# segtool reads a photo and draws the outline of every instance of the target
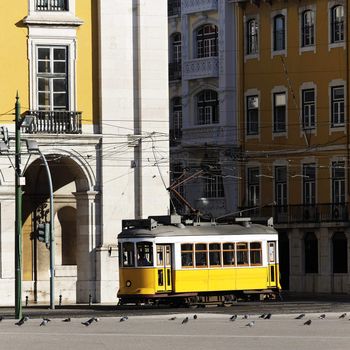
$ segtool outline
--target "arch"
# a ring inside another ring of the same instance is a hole
[[[348,244],[346,235],[342,232],[335,232],[332,237],[332,263],[333,273],[347,273],[348,271]]]
[[[307,232],[304,237],[304,253],[305,269],[305,273],[318,273],[318,240],[314,232]]]

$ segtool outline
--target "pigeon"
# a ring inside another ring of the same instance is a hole
[[[306,316],[305,315],[304,313],[303,313],[298,316],[294,318],[296,319],[301,319]]]
[[[0,316],[0,322],[5,318],[2,316]]]
[[[272,314],[270,313],[269,313],[263,318],[266,319],[271,319]]]
[[[264,313],[258,317],[264,319],[265,318],[267,314],[265,313]]]
[[[99,322],[101,320],[99,318],[95,317],[92,319],[96,322]]]
[[[326,315],[325,314],[321,314],[319,317],[319,319],[325,319],[326,317]]]
[[[249,317],[250,316],[246,314],[244,315],[243,315],[242,319],[248,319]]]
[[[50,320],[46,319],[43,319],[41,323],[40,322],[40,326],[46,326],[47,324]]]
[[[51,322],[51,320],[47,318],[44,318],[42,319],[48,322]]]
[[[122,318],[121,316],[120,322],[123,322],[128,320],[128,316],[123,316]]]
[[[247,324],[244,326],[253,327],[255,325],[255,321],[252,321]]]
[[[199,317],[195,314],[193,317],[194,320],[195,318],[195,320]]]
[[[187,316],[184,320],[183,318],[182,324],[184,324],[188,322],[189,320],[189,319]]]
[[[174,321],[172,320],[176,320],[176,319],[175,315],[174,317],[172,317],[168,320]]]
[[[346,318],[344,317],[348,314],[344,313],[338,317],[340,318],[338,319],[344,318]]]
[[[237,319],[237,315],[236,314],[230,317],[230,321],[235,321]]]
[[[90,326],[92,322],[93,322],[95,318],[93,318],[95,317],[91,318],[88,320],[84,322],[81,323],[86,326]]]
[[[309,320],[304,323],[304,325],[309,325],[307,326],[311,325],[311,321],[312,322],[310,318]]]
[[[61,321],[64,322],[71,322],[71,318],[69,318],[71,317],[67,318]]]

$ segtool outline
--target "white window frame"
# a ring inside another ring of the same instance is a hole
[[[44,17],[48,15],[49,16],[53,14],[61,14],[63,15],[68,13],[69,14],[72,16],[75,16],[76,0],[67,0],[68,2],[68,11],[37,11],[36,8],[36,4],[37,0],[28,0],[29,4],[29,16],[34,15],[39,13],[40,14]]]
[[[300,86],[299,93],[299,97],[301,102],[300,105],[300,112],[299,110],[300,116],[300,137],[304,137],[304,133],[310,134],[317,135],[317,85],[312,82],[305,82]],[[307,90],[311,90],[312,89],[314,90],[314,94],[315,114],[315,125],[313,128],[305,129],[304,131],[303,124],[303,91]]]
[[[331,181],[330,186],[330,193],[331,203],[333,204],[337,204],[346,202],[347,187],[347,183],[346,178],[347,180],[346,162],[344,158],[335,157],[330,160],[330,177]],[[333,175],[333,171],[335,163],[344,163],[344,178],[339,179],[335,180]],[[336,181],[338,189],[343,185],[344,187],[344,191],[342,191],[344,196],[344,201],[335,201],[335,194],[334,187],[335,181]]]
[[[245,134],[247,139],[253,139],[260,138],[260,116],[261,102],[260,91],[256,89],[250,89],[245,92],[244,96],[245,106]],[[247,104],[249,96],[250,97],[254,97],[255,95],[258,99],[258,109],[257,107],[258,113],[258,121],[257,119],[258,125],[258,132],[255,134],[248,134],[248,130],[247,126],[248,120],[248,108]]]
[[[272,125],[271,123],[272,129],[271,127],[272,137],[273,139],[277,137],[286,137],[288,133],[288,89],[284,86],[277,86],[272,89],[271,94],[271,106],[272,106],[271,110],[271,114],[272,120],[271,118]],[[275,94],[279,94],[277,93],[285,93],[286,101],[285,122],[285,131],[277,132],[274,131],[274,124],[275,118],[274,120],[275,106],[275,102],[274,98]]]
[[[246,169],[246,180],[247,196],[246,194],[247,200],[247,205],[252,206],[256,206],[260,205],[261,199],[261,183],[260,178],[261,170],[259,165],[253,164],[249,164]],[[258,170],[257,180],[256,183],[252,184],[249,181],[249,173],[251,169]],[[254,198],[252,202],[250,201],[251,193],[255,194],[254,195]],[[257,193],[257,188],[258,190],[258,196]]]
[[[341,47],[345,50],[346,48],[347,35],[346,31],[346,27],[347,25],[345,21],[347,20],[347,12],[346,5],[344,0],[336,0],[332,1],[329,1],[328,4],[328,50]],[[344,8],[344,40],[342,41],[336,42],[332,42],[332,8],[333,8],[338,5],[342,5]]]
[[[244,57],[245,61],[249,59],[260,59],[260,17],[257,13],[256,15],[245,16],[244,19],[244,43],[245,41],[244,50]],[[257,43],[258,49],[256,53],[252,53],[248,54],[247,52],[248,44],[248,36],[247,25],[249,21],[254,19],[256,21],[257,27]]]
[[[299,54],[302,54],[303,52],[307,52],[311,51],[315,53],[316,51],[317,31],[316,32],[317,24],[317,18],[316,5],[306,5],[308,6],[303,6],[299,7],[299,34],[300,32],[299,38],[300,42],[299,47]],[[303,16],[306,10],[307,12],[308,10],[313,12],[314,16],[313,21],[314,19],[314,31],[313,35],[314,39],[314,43],[313,45],[303,46]]]
[[[270,20],[271,26],[271,57],[273,57],[279,55],[283,55],[287,56],[288,38],[288,26],[287,9],[281,9],[283,10],[273,11],[272,10]],[[284,16],[284,49],[280,50],[275,50],[274,47],[274,31],[275,17],[277,16],[280,15]]]
[[[335,79],[337,80],[332,80],[329,85],[329,133],[343,131],[344,133],[346,132],[347,114],[347,94],[346,83],[345,81],[340,79]],[[332,114],[333,108],[332,104],[333,100],[333,88],[338,87],[339,87],[342,86],[344,90],[344,123],[340,123],[334,127],[332,122],[333,121]]]

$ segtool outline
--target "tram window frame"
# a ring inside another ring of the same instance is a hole
[[[208,244],[206,243],[195,243],[195,267],[198,268],[207,268],[208,266]],[[197,251],[197,246],[205,246],[205,249],[198,249]],[[200,261],[204,263],[199,264],[196,262],[199,261]],[[204,256],[205,260],[203,262],[203,258]]]
[[[249,247],[248,242],[237,242],[236,245],[236,252],[237,266],[249,266]],[[246,259],[243,259],[243,263],[240,263],[239,254],[241,254],[242,252],[243,256]],[[240,245],[245,245],[245,248],[240,248]]]
[[[181,264],[182,268],[193,268],[194,266],[194,244],[192,243],[182,243],[181,246]],[[186,263],[184,263],[184,257],[185,257],[188,256],[191,258],[188,261],[186,258]],[[190,249],[184,249],[182,248],[186,246],[189,246]]]
[[[123,242],[121,245],[122,249],[121,247],[120,253],[122,257],[120,260],[122,263],[122,267],[135,267],[135,246],[134,242]],[[127,246],[129,246],[133,249],[125,251],[125,248]],[[125,263],[131,260],[131,263]]]
[[[225,242],[222,244],[223,258],[223,266],[232,267],[232,266],[236,266],[236,250],[235,243],[231,242]],[[230,258],[227,260],[225,259],[225,255],[230,253],[232,254]],[[228,248],[227,245],[231,245],[234,247],[232,248]],[[229,261],[232,262],[229,264],[225,263]],[[226,246],[227,248],[224,247]]]
[[[262,266],[262,242],[255,241],[257,242],[250,242],[249,245],[249,251],[250,265],[253,266]],[[254,256],[257,252],[258,254],[259,262],[254,262],[254,263],[251,261],[256,261],[256,258],[255,260]],[[252,244],[253,246],[255,244],[259,244],[260,246],[260,248],[252,248]]]
[[[221,267],[222,265],[222,253],[221,255],[222,248],[221,243],[209,243],[209,267]],[[218,260],[219,260],[217,264],[213,263],[212,262],[212,256],[214,261],[217,259],[217,255],[215,258],[215,254],[218,254]],[[215,247],[216,245],[216,249]],[[218,249],[217,247],[218,245]]]
[[[136,242],[137,263],[137,267],[147,267],[152,266],[154,265],[153,252],[153,242],[147,241]]]

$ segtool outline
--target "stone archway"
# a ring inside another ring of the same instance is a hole
[[[62,302],[86,301],[93,288],[95,261],[93,257],[95,247],[90,244],[92,239],[96,243],[95,228],[83,224],[93,222],[95,199],[89,190],[91,186],[85,173],[80,165],[75,162],[72,158],[55,154],[46,157],[50,168],[54,195],[55,239],[55,301],[62,295]],[[44,244],[37,241],[36,236],[36,230],[39,223],[48,222],[50,217],[49,198],[49,188],[46,170],[40,157],[31,163],[25,172],[26,183],[24,187],[23,206],[23,293],[28,296],[30,301],[47,302],[50,296],[49,283],[49,251]]]

